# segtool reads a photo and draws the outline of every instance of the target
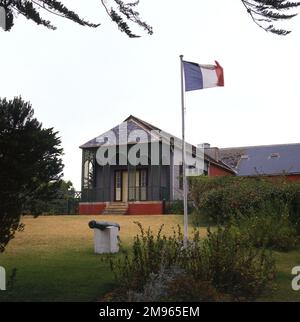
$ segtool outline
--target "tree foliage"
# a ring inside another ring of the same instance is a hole
[[[271,32],[278,35],[288,35],[291,31],[275,27],[274,24],[281,20],[287,20],[295,17],[298,13],[290,13],[290,10],[300,6],[300,2],[298,1],[274,0],[241,0],[252,20],[261,28],[268,32]]]
[[[56,30],[56,27],[51,22],[43,17],[39,12],[50,12],[50,13],[70,20],[82,26],[85,26],[93,28],[97,28],[101,24],[97,23],[92,23],[82,18],[76,13],[65,6],[62,2],[55,0],[0,0],[0,7],[4,8],[6,16],[5,30],[8,31],[13,27],[15,19],[18,15],[22,15],[39,25],[41,25],[49,29]],[[149,34],[153,34],[152,27],[140,19],[139,12],[135,10],[139,3],[139,0],[132,3],[125,3],[120,0],[110,0],[109,2],[105,0],[101,0],[101,4],[105,9],[111,20],[115,22],[120,30],[132,38],[140,36],[133,33],[129,27],[128,22],[131,22],[146,30]]]
[[[56,27],[50,21],[43,18],[39,11],[46,11],[58,16],[68,19],[80,25],[95,28],[101,24],[97,23],[92,23],[82,18],[76,13],[66,7],[61,1],[55,0],[0,0],[0,7],[4,8],[6,15],[6,25],[5,30],[8,31],[13,27],[15,18],[19,15],[23,15],[28,19],[34,21],[37,25],[42,25],[55,31]],[[274,26],[279,20],[287,20],[296,16],[296,13],[289,13],[290,9],[294,9],[300,5],[300,1],[274,0],[241,0],[251,18],[258,26],[266,31],[281,35],[286,35],[291,32],[285,29],[281,29]],[[151,26],[145,22],[141,20],[137,7],[141,0],[136,0],[133,2],[127,2],[120,0],[101,0],[101,4],[112,21],[116,23],[119,29],[131,38],[140,37],[131,31],[130,24],[134,24],[145,30],[149,35],[153,34],[153,30]]]
[[[61,158],[62,150],[60,147],[61,142],[53,128],[42,128],[42,124],[35,118],[33,117],[34,113],[30,103],[22,101],[21,97],[17,97],[12,100],[0,99],[0,253],[13,237],[16,230],[23,229],[20,220],[23,211],[29,209],[32,213],[36,213],[36,205],[35,200],[50,200],[56,196],[57,189],[60,185],[63,167]]]
[[[53,215],[74,214],[78,213],[78,206],[80,199],[80,195],[75,190],[71,181],[66,181],[62,180],[55,186],[56,192],[56,197],[50,200],[38,200],[40,199],[31,200],[27,208],[25,204],[25,213],[30,214],[32,210],[35,210],[33,214],[38,213],[38,214]]]

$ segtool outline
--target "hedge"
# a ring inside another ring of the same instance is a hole
[[[205,215],[215,223],[223,224],[228,222],[233,216],[248,215],[257,211],[263,207],[266,203],[273,204],[275,208],[278,203],[282,203],[286,205],[288,209],[290,221],[300,235],[300,183],[288,181],[285,177],[276,178],[258,177],[214,177],[200,176],[198,177],[191,177],[189,182],[190,186],[190,197],[198,213]]]

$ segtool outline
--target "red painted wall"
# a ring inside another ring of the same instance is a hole
[[[286,177],[288,181],[300,181],[300,175],[287,175]]]
[[[207,175],[212,176],[223,176],[232,175],[234,174],[230,172],[225,169],[214,164],[210,164],[209,167],[209,174]]]
[[[148,203],[144,202],[146,203],[129,203],[128,206],[128,215],[154,215],[163,214],[163,204],[162,202],[152,203]],[[102,214],[106,207],[106,203],[80,203],[79,206],[79,214],[83,215]]]
[[[101,214],[104,210],[106,208],[106,204],[104,203],[80,203],[79,206],[79,214],[87,215],[94,214]]]
[[[157,203],[130,203],[129,206],[128,211],[128,215],[154,215],[163,214],[163,203],[161,202]]]

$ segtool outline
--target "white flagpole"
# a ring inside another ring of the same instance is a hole
[[[188,237],[188,219],[187,198],[187,190],[186,169],[186,154],[185,133],[185,104],[184,95],[185,91],[184,84],[184,78],[183,59],[183,55],[180,55],[180,59],[181,79],[181,93],[182,115],[182,166],[183,172],[182,170],[183,178],[183,191],[184,213],[184,247],[187,247]]]

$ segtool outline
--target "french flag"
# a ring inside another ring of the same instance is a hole
[[[219,86],[224,86],[224,76],[223,69],[217,61],[215,61],[216,65],[201,65],[193,62],[183,61],[183,65],[185,81],[185,91],[191,91],[201,89],[214,87]]]

